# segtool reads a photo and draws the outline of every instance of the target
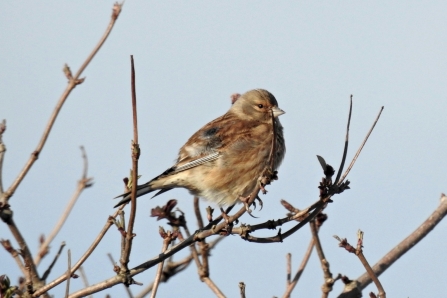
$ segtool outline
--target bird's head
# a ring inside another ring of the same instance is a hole
[[[230,110],[230,111],[238,116],[243,119],[250,120],[254,120],[264,122],[271,122],[271,115],[273,111],[273,117],[277,117],[285,113],[285,112],[278,107],[278,103],[275,97],[271,93],[266,90],[262,89],[254,89],[243,94],[235,101]]]

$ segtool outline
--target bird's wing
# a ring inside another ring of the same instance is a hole
[[[245,121],[239,118],[235,115],[229,112],[207,124],[190,137],[190,138],[180,150],[177,161],[173,168],[175,172],[188,169],[206,163],[214,161],[236,146],[241,143],[253,142],[252,146],[256,146],[256,142],[250,135],[258,124],[250,121]]]
[[[190,137],[190,138],[180,150],[176,164],[152,180],[174,174],[205,164],[215,161],[220,158],[230,149],[238,151],[238,147],[245,148],[255,146],[259,143],[249,136],[256,124],[254,123],[243,121],[230,113],[228,113],[207,124]]]

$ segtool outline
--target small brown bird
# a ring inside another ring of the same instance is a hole
[[[281,163],[285,154],[285,144],[283,136],[283,127],[277,117],[285,113],[279,108],[276,98],[268,91],[261,89],[254,89],[232,100],[233,104],[227,113],[207,124],[190,137],[184,146],[180,149],[177,161],[173,166],[158,176],[146,183],[137,187],[137,197],[159,189],[157,195],[172,189],[180,187],[188,189],[192,195],[204,198],[221,206],[234,204],[237,200],[245,198],[252,192],[265,170],[275,171]],[[273,169],[269,163],[274,134],[276,135],[275,148],[273,159]],[[130,201],[130,192],[118,196],[123,198],[115,207]],[[275,125],[271,122],[273,114]]]

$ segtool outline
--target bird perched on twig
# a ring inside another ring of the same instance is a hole
[[[147,183],[137,186],[137,197],[159,189],[159,191],[155,196],[171,189],[180,187],[188,189],[195,196],[204,198],[221,206],[234,204],[238,199],[243,200],[253,191],[257,183],[261,183],[258,179],[266,172],[273,174],[283,160],[285,153],[285,144],[283,136],[283,127],[277,117],[285,113],[279,108],[276,98],[268,91],[261,89],[255,89],[233,99],[233,104],[227,113],[207,124],[190,137],[188,141],[180,149],[177,161],[173,166]],[[120,195],[122,199],[115,207],[130,201],[130,192]]]

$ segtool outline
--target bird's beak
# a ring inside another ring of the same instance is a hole
[[[273,114],[275,118],[283,114],[285,114],[285,111],[284,111],[276,106],[275,105],[272,109]]]

